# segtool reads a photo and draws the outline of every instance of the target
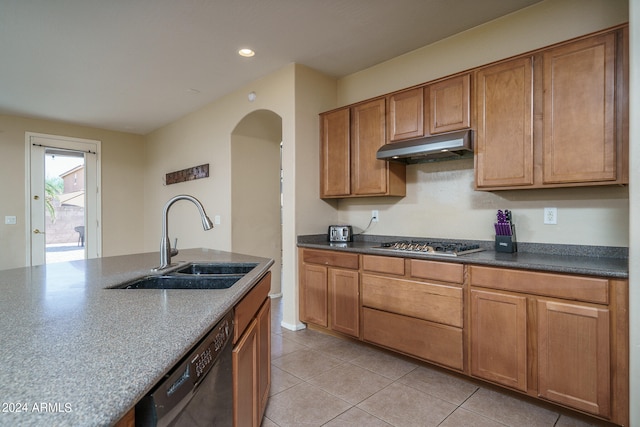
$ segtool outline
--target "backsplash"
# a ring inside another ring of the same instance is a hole
[[[473,190],[474,173],[472,160],[407,165],[407,197],[344,199],[338,202],[338,223],[354,225],[354,233],[358,233],[367,227],[372,210],[379,210],[379,222],[373,223],[367,233],[381,235],[427,236],[440,239],[475,240],[493,241],[495,216],[497,209],[508,209],[512,211],[517,233],[519,246],[524,243],[541,243],[617,247],[628,247],[629,217],[628,186],[609,186],[487,192]],[[545,207],[556,207],[558,212],[556,225],[544,224],[544,211]]]

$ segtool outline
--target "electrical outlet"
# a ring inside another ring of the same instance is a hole
[[[378,210],[372,210],[371,213],[372,222],[378,222],[379,220],[379,214]]]
[[[553,207],[546,207],[548,208],[544,208],[544,224],[557,224],[557,208]]]
[[[17,220],[16,216],[5,216],[5,224],[8,225],[16,225],[17,221]]]

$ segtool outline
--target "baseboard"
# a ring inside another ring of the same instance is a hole
[[[282,323],[281,321],[281,326],[286,329],[293,331],[297,331],[299,330],[306,329],[306,325],[304,323],[292,324],[287,323],[283,321]]]

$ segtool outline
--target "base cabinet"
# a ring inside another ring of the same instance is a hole
[[[482,378],[526,392],[527,388],[527,304],[526,297],[494,292],[475,290],[471,290],[471,321],[471,342],[470,346],[471,374],[478,377]]]
[[[372,309],[364,307],[363,312],[363,340],[413,356],[458,370],[462,370],[463,362],[462,329],[388,312]]]
[[[477,266],[470,266],[470,356],[471,374],[555,403],[609,420],[620,425],[628,425],[628,281]]]
[[[390,349],[460,371],[464,370],[463,319],[463,266],[438,262],[417,260],[406,260],[402,258],[363,255],[363,273],[361,274],[363,329],[363,339]]]
[[[300,268],[300,307],[302,320],[428,362],[623,426],[629,425],[629,359],[628,280],[555,273],[366,254],[300,248],[299,252]]]
[[[268,297],[271,275],[269,271],[264,277],[235,307],[234,330],[234,345],[232,354],[233,372],[233,395],[234,427],[260,427],[265,410],[270,389],[271,367],[270,327],[271,311],[271,303]]]
[[[609,329],[610,319],[608,309],[542,300],[538,304],[538,395],[544,398],[591,413],[606,417],[610,417],[610,350]]]
[[[343,254],[329,251],[311,250],[301,250],[299,256],[301,263],[300,270],[301,274],[300,287],[300,316],[302,321],[323,327],[355,337],[359,337],[360,331],[359,272],[358,274],[359,259],[357,254]]]

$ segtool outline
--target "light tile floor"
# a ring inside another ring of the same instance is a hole
[[[486,427],[511,426],[516,427],[533,426],[580,427],[605,425],[549,405],[539,404],[531,400],[446,371],[412,359],[402,357],[356,341],[343,339],[309,329],[293,332],[281,327],[281,298],[272,300],[272,380],[270,396],[262,426],[297,427],[325,426],[329,427],[426,426],[456,427],[461,426]]]

